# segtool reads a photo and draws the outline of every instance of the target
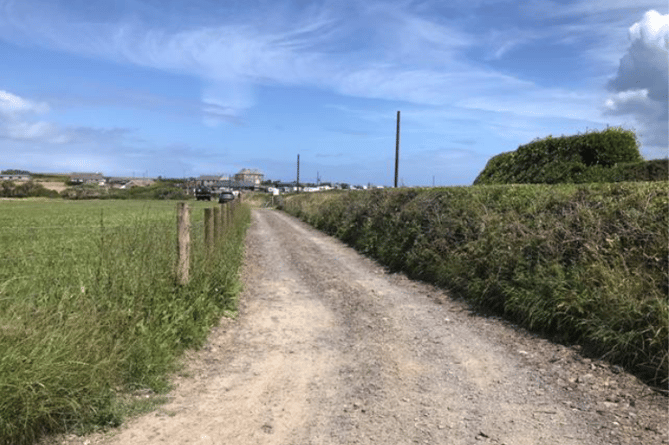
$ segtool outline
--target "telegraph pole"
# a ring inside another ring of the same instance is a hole
[[[396,139],[396,143],[395,166],[394,187],[397,188],[398,184],[398,179],[399,157],[400,135],[400,112],[398,109],[397,114],[397,120]]]
[[[297,178],[296,182],[297,188],[297,192],[299,192],[299,178],[300,160],[300,156],[298,153],[297,158]]]

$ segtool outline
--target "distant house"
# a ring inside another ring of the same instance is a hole
[[[275,187],[281,191],[279,192],[285,193],[289,193],[298,191],[298,188],[296,182],[277,182],[276,184],[275,182]]]
[[[31,179],[31,175],[27,174],[2,174],[4,175],[0,175],[0,181],[28,181]]]
[[[121,177],[106,177],[106,185],[112,188],[128,189],[134,187],[144,187],[149,186],[155,183],[155,179],[145,178]]]
[[[259,170],[253,169],[242,169],[236,174],[234,176],[235,181],[246,183],[252,183],[256,187],[260,186],[263,180],[264,175]]]
[[[246,190],[255,190],[259,185],[254,182],[250,181],[235,180],[226,182],[226,186],[234,190],[239,190],[237,191]]]
[[[129,189],[135,187],[147,187],[155,183],[155,180],[151,179],[132,179],[126,183],[121,186],[120,188],[125,189]]]
[[[196,180],[196,186],[203,186],[213,188],[217,188],[222,186],[224,182],[228,180],[229,178],[218,175],[200,175]]]
[[[71,173],[69,176],[69,182],[72,184],[93,184],[104,185],[106,181],[104,177],[101,173]]]
[[[107,177],[106,180],[106,184],[111,187],[114,188],[120,188],[131,181],[133,179],[129,177]]]

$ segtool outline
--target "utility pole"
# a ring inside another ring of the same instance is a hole
[[[300,160],[300,156],[298,153],[297,158],[297,178],[296,183],[298,193],[299,191],[299,178]]]
[[[398,180],[399,158],[400,135],[400,112],[398,109],[397,114],[397,118],[396,141],[396,147],[395,166],[394,187],[397,188],[398,184]]]

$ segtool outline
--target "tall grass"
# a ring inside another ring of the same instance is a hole
[[[200,345],[223,311],[235,309],[239,284],[237,273],[242,259],[243,239],[249,216],[248,208],[240,207],[219,248],[209,255],[202,243],[202,209],[207,204],[193,203],[193,260],[191,282],[185,286],[175,285],[174,266],[176,259],[176,216],[174,203],[151,201],[32,201],[0,201],[0,242],[3,254],[0,263],[0,444],[27,444],[50,432],[79,431],[119,424],[128,408],[122,395],[132,389],[150,389],[158,393],[168,389],[167,373],[175,368],[175,360],[184,349]]]
[[[501,314],[531,329],[553,336],[562,341],[579,343],[612,362],[626,366],[651,382],[666,386],[668,376],[669,324],[669,202],[666,182],[575,185],[508,185],[461,187],[438,189],[407,189],[294,196],[286,199],[285,209],[321,229],[340,238],[395,270],[405,271],[412,277],[443,285],[480,308]]]

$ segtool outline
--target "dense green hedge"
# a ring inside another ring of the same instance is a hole
[[[186,200],[191,198],[179,187],[167,182],[157,182],[147,187],[135,187],[128,189],[118,189],[103,187],[96,185],[80,185],[69,187],[59,193],[53,190],[48,189],[38,182],[29,181],[18,184],[12,181],[1,181],[0,186],[0,197],[24,198],[31,197],[61,198],[74,200],[87,199],[133,199]]]
[[[659,159],[655,160],[651,160],[634,163],[621,163],[609,169],[602,171],[602,174],[608,175],[608,180],[596,181],[591,182],[614,182],[637,181],[665,181],[669,180],[669,159]]]
[[[519,147],[516,151],[503,153],[491,158],[484,169],[474,181],[475,185],[494,184],[545,183],[549,184],[566,183],[610,182],[668,180],[667,160],[644,161],[640,154],[635,134],[631,131],[618,128],[610,128],[600,132],[595,131],[580,135],[554,138],[550,136]]]
[[[529,328],[556,337],[561,341],[581,343],[612,362],[626,366],[649,380],[667,383],[669,265],[668,239],[669,215],[668,182],[575,185],[507,185],[308,194],[286,198],[285,210],[334,235],[395,270],[405,271],[409,276],[442,285],[481,308],[499,313]]]
[[[33,197],[51,197],[49,198],[59,197],[58,192],[47,189],[40,184],[32,181],[29,181],[17,184],[12,181],[2,181],[0,184],[0,197],[12,197],[16,198]]]
[[[149,186],[141,187],[133,187],[129,189],[121,189],[102,187],[95,185],[80,185],[69,187],[61,192],[60,196],[66,199],[143,199],[153,199],[184,200],[189,199],[184,190],[170,183],[157,182]]]

